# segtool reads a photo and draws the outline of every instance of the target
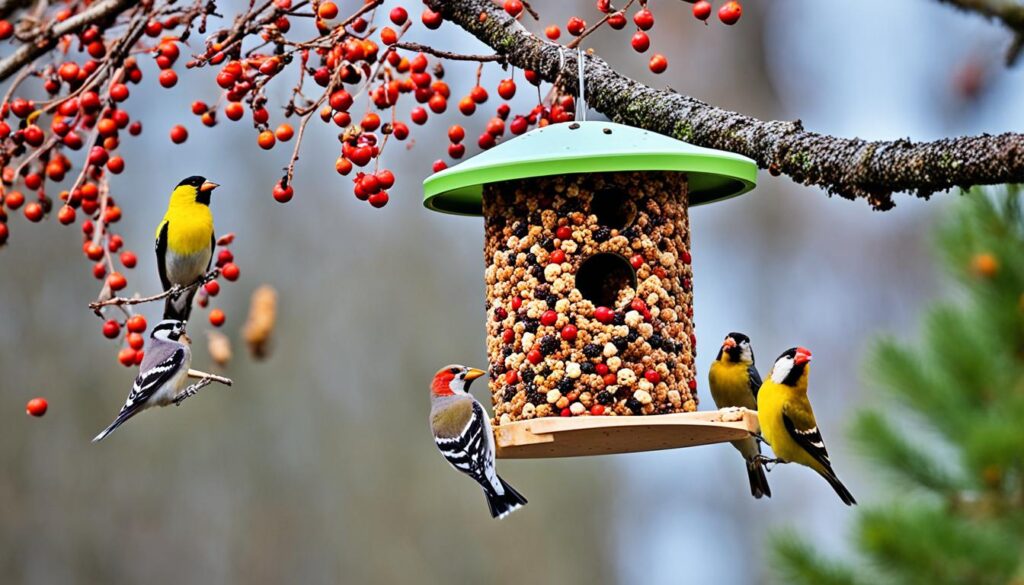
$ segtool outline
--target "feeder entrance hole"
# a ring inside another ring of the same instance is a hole
[[[613,307],[622,289],[629,288],[637,289],[637,279],[635,271],[626,258],[618,254],[608,253],[601,253],[588,258],[581,264],[576,277],[576,286],[584,298],[590,301],[596,306]]]
[[[597,218],[599,224],[612,229],[621,230],[633,223],[636,218],[637,211],[635,203],[622,191],[605,189],[594,194],[591,204],[591,211]]]

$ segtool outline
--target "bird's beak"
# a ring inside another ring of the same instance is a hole
[[[486,375],[486,372],[482,370],[474,368],[468,368],[468,369],[465,375],[465,380],[471,381]]]
[[[724,340],[723,345],[724,348],[728,348],[730,349],[736,347],[737,343],[736,342],[733,338],[729,337],[728,337]]]
[[[208,192],[212,191],[218,187],[219,187],[219,184],[210,181],[206,181],[200,186],[199,191],[202,192]]]
[[[797,350],[796,355],[793,362],[797,365],[805,364],[811,361],[812,357],[811,351],[800,346]]]

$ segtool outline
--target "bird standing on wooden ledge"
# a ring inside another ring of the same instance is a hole
[[[760,424],[763,436],[770,445],[779,461],[796,463],[810,467],[826,479],[846,505],[855,505],[856,501],[834,472],[822,437],[818,429],[813,410],[807,396],[807,391],[811,353],[807,348],[797,347],[786,351],[776,360],[768,379],[759,389],[757,401]]]
[[[211,265],[215,243],[213,216],[210,207],[212,192],[218,185],[200,176],[191,176],[181,181],[171,194],[167,210],[156,231],[156,251],[159,273],[164,292],[176,287],[183,288],[193,284],[207,273]],[[179,292],[168,296],[165,302],[164,319],[187,320],[190,314],[192,301],[199,287],[195,287],[187,292]]]
[[[757,411],[757,393],[762,384],[761,378],[755,366],[753,353],[749,338],[745,334],[733,332],[727,335],[709,371],[709,383],[712,396],[718,408],[744,408]],[[772,497],[760,456],[760,445],[754,437],[731,442],[732,444],[745,458],[751,493],[755,498]]]
[[[467,391],[472,381],[485,375],[484,371],[459,365],[449,365],[435,373],[431,386],[431,402],[430,423],[435,442],[442,455],[455,469],[469,476],[482,486],[492,517],[501,519],[527,503],[526,499],[495,473],[495,447],[490,421],[483,406]]]

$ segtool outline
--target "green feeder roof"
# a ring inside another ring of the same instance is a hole
[[[534,130],[479,154],[464,162],[428,177],[424,182],[424,205],[431,210],[460,215],[482,215],[482,188],[484,184],[534,177],[576,173],[633,171],[679,171],[688,173],[690,205],[699,205],[740,195],[755,187],[757,168],[753,160],[733,153],[695,146],[663,135],[616,123],[592,121],[554,124]]]

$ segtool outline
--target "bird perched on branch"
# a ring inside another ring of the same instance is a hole
[[[151,342],[145,353],[140,369],[126,402],[113,422],[93,439],[93,443],[100,441],[126,421],[145,409],[155,406],[166,406],[179,400],[187,390],[188,373],[191,363],[190,341],[185,332],[186,322],[178,320],[163,320],[154,327],[150,335]]]
[[[762,384],[761,378],[755,366],[753,354],[749,338],[745,334],[733,332],[727,335],[709,371],[709,381],[711,393],[717,408],[745,408],[751,410],[757,410],[757,393]],[[756,439],[750,438],[731,442],[733,446],[742,454],[745,460],[752,495],[756,498],[771,497],[771,493],[760,456],[760,446]]]
[[[210,207],[212,192],[218,185],[200,176],[191,176],[181,181],[172,192],[167,210],[156,231],[156,250],[158,269],[164,291],[188,287],[194,284],[208,272],[212,261],[215,241],[213,216]],[[164,319],[188,320],[193,298],[198,290],[197,286],[187,291],[178,291],[168,296],[165,302]]]
[[[471,381],[485,375],[484,371],[459,365],[450,365],[438,371],[432,380],[430,423],[436,445],[446,460],[457,470],[469,476],[482,486],[493,518],[502,518],[527,503],[526,499],[495,473],[495,450],[491,425],[484,408],[468,391]]]
[[[811,468],[826,479],[846,505],[856,505],[856,500],[835,474],[808,398],[807,392],[811,352],[805,348],[797,347],[788,350],[780,355],[758,393],[757,403],[762,434],[771,447],[779,461],[797,463]]]

